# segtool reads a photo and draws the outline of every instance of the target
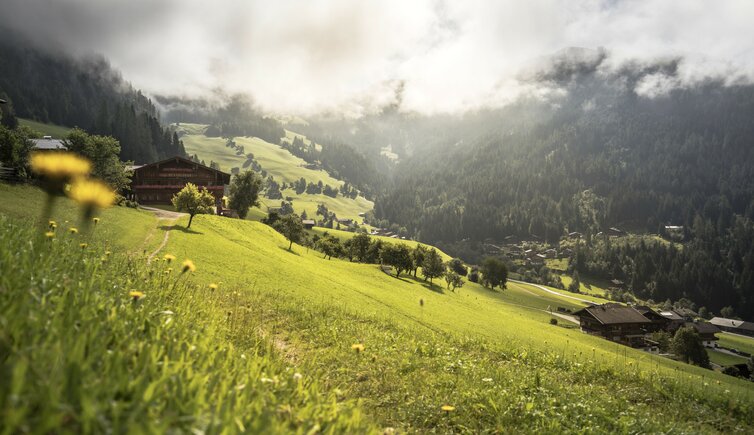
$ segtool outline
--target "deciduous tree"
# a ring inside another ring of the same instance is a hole
[[[187,228],[190,228],[193,218],[197,214],[202,214],[211,213],[215,202],[214,197],[204,188],[199,189],[192,183],[187,183],[183,189],[173,196],[172,203],[177,211],[188,213],[190,217]]]
[[[237,212],[241,219],[245,219],[248,213],[250,207],[259,205],[258,199],[259,193],[262,187],[262,179],[253,171],[247,170],[235,176],[232,181],[229,189],[230,198],[229,207]]]

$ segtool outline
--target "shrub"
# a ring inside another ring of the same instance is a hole
[[[555,318],[551,318],[549,322],[552,325],[556,325],[558,324],[558,320]]]

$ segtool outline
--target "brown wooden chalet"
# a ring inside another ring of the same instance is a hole
[[[632,307],[649,320],[651,321],[651,325],[648,329],[648,332],[667,331],[670,331],[672,321],[668,318],[646,306],[636,305]]]
[[[133,168],[134,172],[131,187],[135,200],[140,203],[147,204],[170,204],[172,197],[190,182],[201,188],[205,188],[215,197],[216,203],[220,207],[226,186],[230,183],[230,174],[205,166],[183,157],[177,156],[153,163]]]
[[[578,317],[582,331],[633,347],[646,347],[645,335],[653,329],[652,321],[643,315],[633,307],[621,305],[616,303],[601,304],[584,308],[572,314]]]

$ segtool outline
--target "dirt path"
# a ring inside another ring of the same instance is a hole
[[[165,210],[157,208],[145,206],[139,206],[139,208],[148,211],[152,212],[159,219],[172,219],[174,220],[188,215],[189,214],[177,212]]]
[[[157,254],[164,248],[168,241],[170,232],[172,228],[172,224],[174,224],[176,220],[174,220],[170,222],[170,226],[165,232],[165,234],[163,240],[159,246],[148,256],[147,260],[147,264],[150,264],[154,256]]]
[[[141,209],[152,212],[159,221],[165,220],[169,226],[166,230],[163,240],[160,244],[147,258],[147,264],[151,263],[152,259],[165,247],[168,241],[170,232],[177,219],[188,215],[185,213],[174,212],[151,207],[140,206]]]

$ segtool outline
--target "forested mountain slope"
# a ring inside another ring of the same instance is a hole
[[[110,135],[119,140],[121,147],[121,158],[139,163],[151,162],[169,156],[186,154],[178,137],[161,126],[156,110],[151,101],[122,78],[119,72],[115,71],[104,58],[98,57],[75,59],[60,53],[53,53],[33,46],[6,33],[0,40],[0,95],[7,95],[18,117],[71,127],[77,126],[93,134]]]
[[[467,140],[435,148],[435,152],[416,152],[397,167],[394,185],[376,200],[376,216],[404,225],[426,242],[497,239],[512,235],[555,242],[568,231],[579,231],[592,236],[614,225],[636,231],[659,232],[665,224],[684,226],[687,244],[682,251],[662,244],[629,249],[618,246],[601,246],[599,254],[589,249],[582,252],[576,267],[608,277],[626,279],[636,294],[657,299],[690,297],[716,310],[731,303],[740,307],[739,314],[754,315],[754,247],[754,146],[754,86],[746,85],[728,86],[712,81],[651,97],[638,95],[635,85],[658,70],[628,70],[606,75],[589,68],[543,78],[566,89],[563,97],[546,101],[532,101],[476,116],[489,120],[488,128]]]

